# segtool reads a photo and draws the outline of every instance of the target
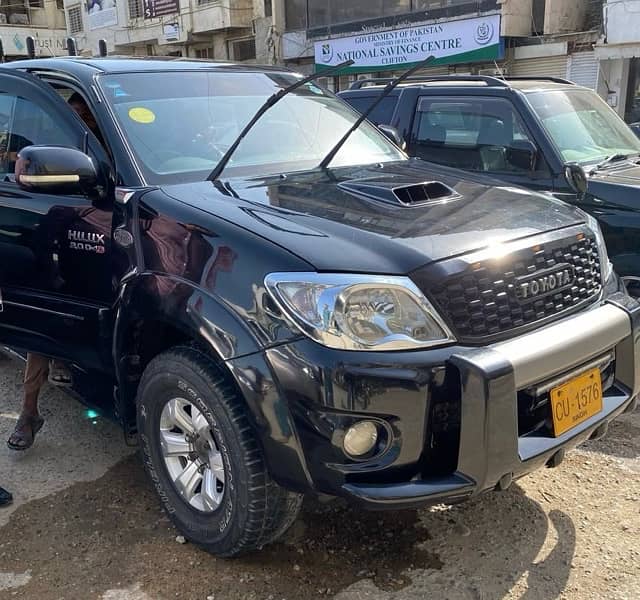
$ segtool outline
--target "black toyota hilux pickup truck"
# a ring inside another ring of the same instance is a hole
[[[173,60],[69,58],[15,62],[0,68],[0,103],[3,177],[0,183],[0,343],[15,350],[36,352],[68,362],[86,402],[108,401],[128,433],[137,435],[147,473],[174,524],[190,540],[221,556],[235,556],[278,539],[295,519],[304,493],[344,497],[372,510],[465,500],[487,490],[506,489],[513,480],[539,467],[559,465],[567,448],[602,434],[615,416],[634,407],[640,388],[640,305],[632,299],[611,267],[597,222],[583,211],[548,197],[407,157],[368,121],[355,128],[358,114],[345,103],[295,74],[279,68]],[[98,125],[92,133],[66,102],[74,93],[84,97]]]
[[[503,181],[538,191],[546,191],[581,208],[599,220],[615,270],[625,280],[629,293],[640,298],[640,140],[622,120],[594,91],[561,79],[549,77],[522,77],[453,76],[415,76],[384,98],[369,116],[375,125],[391,126],[407,145],[407,152],[424,160],[481,173]],[[364,79],[339,95],[359,110],[365,110],[382,95],[390,79]],[[573,178],[577,169],[588,182],[587,194],[576,194]]]

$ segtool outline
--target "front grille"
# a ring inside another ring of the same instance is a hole
[[[601,271],[597,244],[594,238],[584,234],[579,234],[572,237],[518,250],[499,260],[489,259],[465,265],[463,270],[449,274],[444,283],[430,286],[429,291],[444,316],[449,322],[460,340],[469,341],[482,339],[545,320],[551,320],[554,316],[579,306],[598,295],[601,290]]]

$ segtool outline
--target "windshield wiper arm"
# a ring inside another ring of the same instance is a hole
[[[429,65],[435,58],[433,55],[408,70],[396,79],[388,83],[379,96],[360,117],[356,120],[352,126],[340,140],[336,144],[323,159],[317,167],[323,170],[329,165],[336,155],[346,142],[353,132],[357,130],[360,126],[383,100],[401,83],[417,71]]]
[[[284,88],[270,96],[267,100],[258,110],[253,117],[247,124],[219,161],[206,180],[214,181],[221,175],[241,142],[253,127],[268,110],[285,96],[304,85],[318,78],[323,77],[341,70],[352,65],[354,61],[348,60],[332,67],[326,68],[296,82],[288,87]]]
[[[632,156],[633,153],[626,154],[620,153],[616,153],[618,154],[613,154],[607,157],[602,161],[593,167],[591,174],[606,166],[614,162],[625,160]]]

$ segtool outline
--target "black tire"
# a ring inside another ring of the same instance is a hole
[[[172,349],[153,359],[146,368],[139,386],[137,400],[137,420],[140,443],[145,468],[171,520],[186,539],[221,557],[232,557],[258,549],[282,536],[296,519],[302,502],[302,496],[282,488],[272,480],[267,470],[261,448],[248,418],[246,405],[228,378],[208,355],[194,347],[180,346]],[[221,504],[212,512],[203,512],[195,508],[181,496],[171,477],[162,453],[160,423],[162,412],[168,402],[176,397],[185,398],[206,418],[226,472]]]

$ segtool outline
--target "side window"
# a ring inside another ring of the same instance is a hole
[[[466,97],[424,97],[420,98],[411,141],[410,151],[425,160],[463,169],[485,172],[514,173],[526,173],[531,171],[530,150],[535,147],[522,121],[509,101],[498,98]],[[534,168],[539,173],[546,171],[545,162],[540,158]]]
[[[78,140],[54,120],[53,116],[47,112],[40,106],[25,98],[3,94],[0,98],[0,175],[3,179],[12,181],[17,155],[21,149],[30,145],[58,145],[76,147]]]
[[[373,123],[377,125],[382,124],[390,124],[392,119],[397,102],[397,97],[391,96],[383,99],[380,103],[374,110],[368,118]],[[343,98],[355,109],[361,113],[367,110],[376,100],[378,96],[351,96]]]

